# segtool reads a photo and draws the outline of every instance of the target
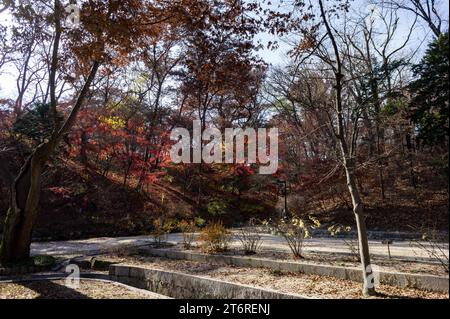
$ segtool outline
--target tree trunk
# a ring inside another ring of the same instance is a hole
[[[11,193],[10,206],[5,221],[2,242],[0,248],[0,262],[3,264],[9,264],[23,261],[29,258],[32,231],[37,214],[40,196],[41,178],[41,174],[46,163],[65,133],[67,133],[74,124],[78,113],[83,103],[89,88],[98,70],[100,63],[95,61],[88,77],[82,89],[70,114],[64,124],[60,128],[56,114],[56,101],[52,98],[54,118],[54,130],[50,139],[38,146],[28,158],[11,187]]]
[[[344,159],[344,167],[346,174],[348,188],[352,199],[353,209],[357,227],[360,258],[363,270],[363,280],[364,278],[363,294],[370,296],[375,295],[375,289],[372,282],[373,274],[371,266],[367,232],[366,224],[365,220],[366,218],[363,211],[363,205],[358,188],[354,171],[355,169],[355,164],[353,160],[346,158],[348,159]]]
[[[417,188],[416,178],[414,172],[413,153],[413,148],[411,140],[411,135],[408,133],[405,138],[406,138],[407,153],[409,169],[410,181],[412,187],[416,190]]]
[[[84,167],[84,169],[87,169],[89,167],[89,163],[87,153],[88,138],[86,133],[83,128],[81,135],[80,152],[80,158],[82,163]]]
[[[137,191],[141,191],[143,188],[144,180],[147,167],[146,166],[148,162],[149,158],[149,149],[148,145],[145,149],[145,152],[143,161],[144,163],[142,168],[141,171],[138,183],[136,189]]]
[[[380,187],[380,195],[382,203],[384,203],[386,198],[385,193],[385,186],[383,169],[381,161],[379,161],[377,165],[378,167],[378,176]]]
[[[331,27],[328,21],[324,7],[323,0],[319,0],[319,4],[322,18],[332,45],[335,54],[336,64],[330,64],[333,68],[335,77],[335,103],[336,108],[338,129],[337,136],[340,146],[344,169],[346,173],[348,189],[352,199],[353,209],[356,221],[358,233],[358,242],[360,250],[361,261],[363,269],[363,281],[364,279],[363,292],[364,295],[376,295],[375,288],[372,282],[373,278],[373,273],[371,268],[367,232],[362,203],[356,181],[355,170],[355,165],[353,149],[349,149],[344,131],[343,104],[342,97],[343,83],[342,62],[340,56],[340,52],[334,35]]]
[[[128,159],[127,164],[127,166],[124,173],[123,186],[125,189],[127,186],[128,177],[130,173],[130,172],[133,162],[133,160],[132,159]]]
[[[23,166],[19,174],[11,186],[11,193],[10,206],[8,210],[5,222],[2,241],[0,248],[0,262],[3,264],[13,263],[23,261],[28,259],[30,255],[31,236],[38,209],[40,194],[40,186],[41,174],[46,161],[54,146],[48,143],[44,143],[39,146],[27,160]]]

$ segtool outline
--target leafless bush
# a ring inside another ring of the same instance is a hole
[[[449,274],[449,265],[448,242],[448,238],[440,234],[435,227],[427,229],[412,227],[415,231],[419,231],[422,235],[421,240],[415,240],[411,241],[411,246],[423,251],[432,259],[436,260],[442,267],[445,272]]]
[[[349,226],[335,225],[333,225],[328,228],[328,231],[332,237],[336,237],[338,235],[342,233],[346,234],[349,237],[343,237],[343,241],[344,243],[348,248],[352,256],[358,261],[360,261],[360,254],[358,241],[357,237],[351,234],[352,228]]]
[[[186,250],[191,248],[196,236],[195,234],[198,229],[197,224],[193,221],[189,221],[183,220],[178,223],[178,227],[181,231],[183,235],[183,246]]]
[[[245,254],[248,255],[256,254],[260,247],[262,243],[262,237],[257,227],[255,227],[255,221],[251,219],[248,226],[240,229],[235,237],[240,241]]]
[[[160,246],[167,242],[167,238],[169,233],[173,231],[176,227],[176,225],[173,220],[165,220],[162,218],[160,218],[153,221],[153,229],[151,233],[152,238],[153,236],[153,241],[156,245]]]
[[[303,258],[302,253],[305,239],[311,238],[311,230],[315,228],[321,226],[318,220],[311,216],[306,220],[295,217],[288,219],[282,219],[277,222],[273,223],[270,221],[264,223],[268,226],[275,229],[286,241],[289,247],[295,258]]]

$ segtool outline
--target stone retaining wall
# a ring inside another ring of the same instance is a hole
[[[110,266],[109,270],[110,278],[115,281],[142,289],[148,290],[152,292],[179,299],[305,299],[307,298],[299,295],[281,293],[271,290],[258,288],[246,285],[233,283],[175,272],[159,270],[127,265],[116,264]]]
[[[155,256],[173,259],[181,259],[202,262],[222,263],[242,267],[262,267],[274,270],[288,272],[298,272],[306,274],[323,275],[335,277],[341,279],[362,282],[363,280],[361,269],[353,267],[346,267],[294,262],[273,260],[257,258],[219,255],[211,255],[200,253],[163,249],[146,248],[141,248],[139,252]],[[449,290],[449,278],[430,275],[389,272],[379,271],[379,283],[404,288],[414,288],[426,290],[448,292]]]
[[[51,267],[47,266],[16,266],[14,267],[0,267],[0,276],[13,276],[27,274],[42,272],[51,269]]]

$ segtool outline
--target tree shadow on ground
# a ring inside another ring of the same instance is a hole
[[[90,297],[70,287],[66,286],[63,282],[60,284],[53,281],[45,280],[41,281],[35,281],[17,282],[17,284],[32,290],[39,294],[35,299],[91,299]]]
[[[379,292],[376,292],[376,296],[374,296],[378,298],[391,299],[418,299],[413,297],[408,296],[404,296],[392,294],[388,294]]]

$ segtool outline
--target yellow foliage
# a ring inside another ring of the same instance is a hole
[[[126,125],[126,121],[117,116],[108,116],[110,117],[101,116],[99,119],[102,123],[107,125],[111,127],[113,129],[121,129],[125,127]]]

